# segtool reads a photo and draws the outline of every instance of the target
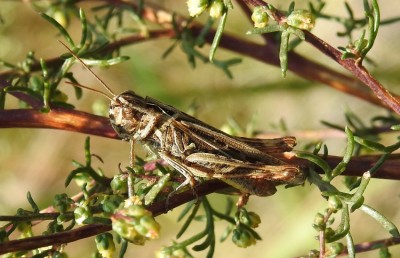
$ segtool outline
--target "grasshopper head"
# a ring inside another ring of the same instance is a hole
[[[120,137],[126,140],[130,139],[135,137],[135,133],[137,130],[142,117],[145,113],[145,100],[141,97],[137,95],[132,91],[127,91],[113,98],[111,102],[109,112],[109,116],[111,124]]]

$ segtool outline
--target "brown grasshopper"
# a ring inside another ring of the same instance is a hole
[[[143,144],[183,175],[186,179],[177,189],[189,184],[194,185],[195,179],[201,178],[222,180],[236,189],[242,194],[247,195],[267,196],[276,193],[275,186],[284,184],[289,185],[298,184],[304,182],[304,175],[298,166],[288,164],[272,155],[290,151],[295,145],[295,137],[286,137],[274,139],[262,139],[231,136],[175,108],[148,97],[143,98],[132,91],[126,91],[118,95],[114,94],[108,86],[77,56],[69,48],[63,44],[71,53],[112,95],[109,114],[111,124],[120,137],[126,140],[138,142]],[[104,92],[96,91],[108,96]]]

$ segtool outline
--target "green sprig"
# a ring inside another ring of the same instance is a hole
[[[90,137],[86,137],[85,144],[84,143],[85,157],[85,165],[81,164],[80,163],[75,161],[74,164],[79,167],[70,172],[65,181],[65,186],[67,187],[70,183],[77,175],[81,174],[86,175],[93,179],[98,183],[105,186],[110,184],[109,183],[109,179],[105,178],[103,174],[94,170],[92,167],[92,158],[93,154],[91,154],[90,147]],[[100,160],[101,162],[101,157]]]
[[[209,56],[209,60],[212,64],[214,61],[214,57],[219,44],[222,37],[228,15],[228,11],[226,10],[219,20],[219,22],[214,38],[210,48]]]
[[[381,224],[383,228],[389,232],[393,237],[400,237],[400,234],[395,224],[390,221],[384,216],[380,213],[374,209],[365,204],[362,204],[359,209],[373,218],[380,224]]]

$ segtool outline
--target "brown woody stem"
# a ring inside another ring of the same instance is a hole
[[[86,225],[79,228],[64,232],[57,233],[46,236],[37,236],[24,239],[14,240],[6,242],[0,243],[0,254],[5,254],[11,252],[22,251],[26,251],[42,247],[65,244],[85,238],[94,236],[111,230],[111,226],[102,224],[92,224],[90,225]],[[147,207],[155,216],[157,216],[167,212],[172,209],[197,198],[228,187],[225,183],[216,180],[212,180],[200,185],[196,189],[196,195],[194,195],[192,188],[186,191],[175,195],[168,199],[168,208],[166,200],[155,203]]]
[[[48,113],[43,113],[38,110],[30,109],[6,110],[0,110],[0,128],[49,128],[77,132],[93,135],[101,136],[109,138],[120,139],[111,125],[108,118],[70,109],[60,108],[54,108]],[[353,157],[343,175],[356,176],[362,176],[363,173],[371,168],[379,159],[380,155],[366,155],[362,156]],[[391,179],[400,180],[400,174],[398,170],[400,166],[400,154],[393,154],[382,166],[379,171],[375,176],[377,178]],[[310,163],[305,160],[294,157],[280,157],[286,159],[287,163],[306,166]],[[336,166],[343,158],[329,155],[327,161],[331,167]]]

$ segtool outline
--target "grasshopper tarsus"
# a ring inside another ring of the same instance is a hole
[[[241,194],[236,204],[238,210],[245,206],[247,203],[249,199],[250,195],[251,194],[247,194],[248,193],[244,194]]]
[[[185,186],[189,184],[192,191],[192,193],[195,198],[196,204],[201,200],[201,198],[197,193],[195,189],[197,185],[196,183],[192,184],[193,183],[184,183],[188,180],[185,180],[185,182],[181,184],[175,189],[167,195],[165,203],[165,211],[168,211],[169,209],[169,199],[174,195],[179,192],[179,190],[183,188]],[[195,181],[194,179],[193,177],[193,181]]]

